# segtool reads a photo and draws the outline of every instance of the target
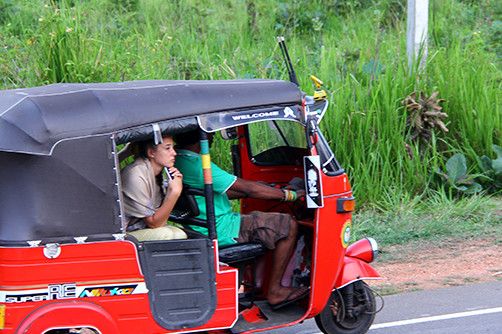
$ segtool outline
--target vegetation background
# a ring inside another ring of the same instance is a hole
[[[502,232],[500,210],[501,201],[487,196],[500,194],[500,176],[494,167],[501,165],[495,150],[502,145],[501,85],[502,73],[502,2],[494,0],[430,0],[429,49],[424,71],[409,70],[406,53],[406,0],[289,0],[88,0],[84,1],[0,0],[0,85],[2,89],[34,86],[59,82],[99,82],[150,79],[189,79],[288,78],[274,36],[284,35],[302,88],[306,92],[314,91],[308,76],[313,73],[324,81],[331,104],[322,128],[338,159],[347,169],[361,210],[357,218],[360,223],[355,235],[372,233],[385,243],[403,242],[415,238]],[[444,112],[448,117],[441,117],[449,132],[436,127],[420,128],[414,121],[425,114],[415,114],[401,102],[413,92],[423,92],[426,98],[437,92],[429,104],[430,110]],[[230,165],[226,142],[216,142],[220,164]]]

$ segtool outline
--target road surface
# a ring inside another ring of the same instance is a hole
[[[430,334],[457,334],[462,333],[502,334],[502,281],[493,282],[433,290],[406,293],[384,297],[384,309],[376,315],[375,321],[368,334]],[[268,334],[322,334],[313,320],[308,320],[301,324],[286,328],[264,332]]]

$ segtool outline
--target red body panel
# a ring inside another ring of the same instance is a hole
[[[372,268],[369,264],[359,259],[346,256],[344,260],[341,276],[340,274],[337,280],[335,287],[340,288],[346,285],[358,280],[373,279],[380,279],[380,276],[376,270]]]
[[[346,174],[342,174],[338,176],[330,177],[323,174],[324,207],[316,210],[316,214],[314,226],[315,230],[315,239],[313,243],[312,292],[310,306],[309,316],[315,316],[324,308],[334,286],[337,278],[342,268],[345,252],[345,248],[342,242],[343,237],[342,233],[344,225],[351,223],[351,213],[346,213],[340,214],[336,212],[336,200],[341,197],[350,197],[352,194]]]
[[[17,291],[22,291],[46,288],[50,284],[74,283],[78,286],[94,286],[133,283],[143,284],[144,278],[140,271],[135,244],[127,241],[111,241],[82,244],[61,245],[61,256],[54,259],[47,259],[43,253],[43,247],[23,248],[0,248],[0,291],[8,292],[13,294]],[[34,301],[18,303],[1,303],[6,306],[5,327],[2,333],[15,333],[20,323],[23,330],[29,329],[28,333],[40,333],[50,328],[59,327],[76,327],[84,325],[97,328],[103,333],[164,333],[169,332],[156,324],[150,311],[148,294],[144,291],[136,294]],[[215,328],[230,327],[237,318],[237,270],[230,267],[223,266],[216,268],[217,296],[217,308],[213,316],[203,328]],[[86,319],[83,324],[81,319]]]
[[[354,258],[356,258],[365,262],[370,263],[374,260],[374,255],[373,250],[371,247],[370,241],[366,238],[365,239],[361,239],[354,243],[350,245],[347,249],[346,256]]]

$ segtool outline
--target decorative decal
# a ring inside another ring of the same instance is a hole
[[[50,285],[48,287],[48,298],[49,300],[58,299],[75,298],[76,296],[76,284],[72,283],[68,283],[70,284]]]
[[[59,284],[49,285],[47,289],[20,291],[15,292],[5,293],[5,303],[21,303],[33,301],[53,300],[71,298],[76,298],[76,285],[73,283],[68,283],[66,284]],[[4,293],[0,292],[0,296]],[[1,303],[3,298],[0,298]]]
[[[344,224],[342,228],[341,235],[341,241],[344,248],[347,248],[350,240],[351,226],[351,220],[347,220]]]
[[[222,129],[261,121],[278,120],[286,120],[298,122],[301,122],[303,113],[301,105],[293,105],[285,107],[275,107],[251,110],[224,112],[201,115],[197,116],[198,122],[201,128],[207,132],[214,132]]]
[[[306,200],[308,208],[319,208],[323,207],[323,198],[320,165],[320,156],[304,156],[304,170],[306,186]]]
[[[259,118],[265,118],[273,116],[278,116],[280,112],[276,111],[271,111],[273,112],[265,112],[248,114],[232,116],[233,121],[244,120]]]
[[[295,118],[297,118],[294,111],[289,107],[286,107],[284,110],[284,118],[288,118],[289,117],[297,119]]]
[[[126,295],[131,295],[134,291],[138,285],[134,284],[135,285],[117,286],[108,286],[89,288],[84,289],[80,294],[78,298],[91,297],[115,296]]]
[[[5,302],[8,303],[21,303],[35,301],[39,301],[48,300],[48,297],[47,293],[33,293],[29,294],[18,294],[6,295],[5,298]]]
[[[82,286],[78,287],[75,283],[55,284],[47,285],[49,286],[45,289],[10,291],[0,290],[0,303],[16,303],[35,302],[49,300],[57,300],[73,298],[84,298],[110,296],[119,296],[135,294],[145,294],[149,292],[144,282],[137,282],[139,283],[118,284],[91,286]]]

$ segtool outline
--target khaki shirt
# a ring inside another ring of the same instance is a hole
[[[123,205],[129,232],[134,223],[132,230],[135,230],[147,227],[142,218],[152,216],[162,203],[163,200],[160,186],[158,185],[150,163],[148,159],[139,158],[125,168],[121,173],[121,178],[123,198]]]

